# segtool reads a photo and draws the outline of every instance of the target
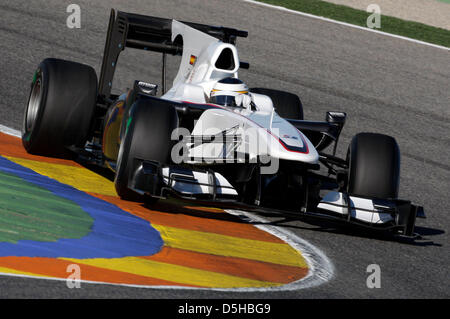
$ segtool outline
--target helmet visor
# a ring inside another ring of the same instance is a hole
[[[219,95],[215,96],[212,96],[211,98],[211,102],[215,104],[226,106],[236,106],[235,97],[236,96],[224,95]]]

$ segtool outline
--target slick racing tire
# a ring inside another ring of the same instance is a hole
[[[272,89],[264,88],[252,88],[250,91],[254,93],[266,95],[270,97],[272,101],[277,113],[283,118],[299,120],[303,120],[303,109],[302,104],[300,99],[297,95],[287,92]]]
[[[50,156],[60,156],[67,153],[66,148],[70,146],[84,146],[89,135],[97,98],[97,77],[94,69],[86,65],[74,62],[56,59],[45,59],[39,65],[34,75],[27,105],[25,109],[22,130],[22,143],[28,153]]]
[[[384,199],[394,199],[398,197],[398,193],[400,176],[400,153],[398,145],[394,138],[386,135],[374,133],[359,133],[353,137],[347,153],[347,158],[349,166],[348,183],[347,190],[349,194],[365,197],[372,197]]]
[[[135,159],[156,161],[162,164],[167,164],[171,162],[170,158],[172,146],[171,135],[174,129],[178,128],[178,117],[175,108],[168,104],[160,102],[154,99],[147,99],[139,99],[131,106],[129,115],[123,118],[122,125],[125,125],[125,132],[120,144],[117,163],[115,179],[115,186],[117,193],[122,199],[129,200],[145,200],[148,202],[153,202],[156,200],[149,198],[144,198],[129,188],[129,180],[136,168]]]

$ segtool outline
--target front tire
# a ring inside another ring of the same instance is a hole
[[[123,119],[122,126],[125,125],[125,132],[120,145],[117,163],[115,179],[115,187],[118,194],[122,199],[129,200],[140,200],[141,196],[135,192],[128,188],[129,181],[135,169],[135,159],[156,161],[162,164],[167,164],[171,162],[170,156],[173,143],[172,144],[171,137],[172,131],[178,127],[178,118],[176,110],[170,105],[151,99],[139,99],[131,107],[129,116]]]
[[[366,197],[372,197],[386,199],[394,199],[398,197],[398,193],[400,176],[400,153],[398,145],[394,138],[386,135],[374,133],[359,133],[353,137],[348,150],[348,161],[349,165],[348,182],[347,190],[349,194]]]
[[[27,106],[25,110],[22,132],[22,142],[27,152],[38,155],[59,156],[66,153],[67,146],[84,146],[88,137],[96,104],[97,94],[97,77],[94,69],[86,65],[74,62],[56,59],[46,59],[39,64],[34,76]]]

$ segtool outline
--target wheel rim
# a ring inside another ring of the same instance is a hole
[[[32,91],[31,92],[26,115],[26,129],[28,132],[32,130],[37,118],[39,109],[40,107],[42,91],[42,85],[41,78],[38,78],[33,85]]]

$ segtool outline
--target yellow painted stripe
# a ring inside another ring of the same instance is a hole
[[[53,164],[26,159],[13,157],[5,157],[14,162],[28,168],[40,174],[51,178],[65,184],[70,185],[82,191],[95,193],[112,196],[117,196],[113,183],[109,180],[87,169],[80,167],[69,166],[60,164]]]
[[[206,287],[225,288],[248,287],[261,287],[278,286],[282,284],[255,280],[245,278],[192,268],[173,264],[154,261],[137,257],[124,257],[120,258],[104,259],[105,258],[84,259],[77,259],[61,258],[81,265],[84,264],[101,268],[129,273],[137,275],[160,279],[179,283]]]
[[[213,233],[189,230],[178,228],[165,226],[152,223],[152,226],[159,231],[166,246],[203,253],[222,256],[226,256],[242,258],[271,263],[306,268],[308,267],[306,262],[302,255],[296,250],[287,244],[269,242],[240,238]]]
[[[0,267],[0,273],[4,273],[13,274],[23,275],[37,277],[49,277],[47,276],[42,275],[26,272],[20,271],[13,269],[4,267]]]

